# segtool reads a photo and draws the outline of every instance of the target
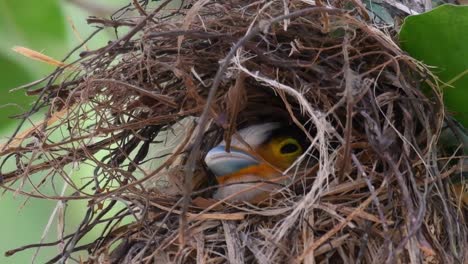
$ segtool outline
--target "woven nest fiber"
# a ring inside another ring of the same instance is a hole
[[[392,27],[374,25],[361,1],[249,1],[237,0],[217,1],[199,0],[175,5],[169,1],[153,3],[135,1],[109,19],[90,18],[90,22],[104,28],[128,29],[105,47],[82,53],[79,60],[59,69],[48,77],[41,88],[32,88],[27,92],[40,98],[33,110],[47,109],[43,122],[15,137],[1,150],[3,164],[16,163],[16,170],[0,171],[4,188],[34,197],[64,201],[87,200],[88,209],[77,229],[59,240],[31,246],[54,246],[61,243],[63,249],[50,263],[76,259],[77,253],[86,252],[84,263],[379,263],[467,263],[467,234],[466,211],[451,188],[449,177],[460,168],[459,163],[446,161],[450,155],[439,150],[437,143],[445,117],[436,80],[424,66],[399,50]],[[308,149],[282,176],[288,182],[261,204],[237,203],[211,198],[217,188],[216,181],[203,162],[205,153],[223,139],[229,141],[240,128],[265,121],[279,121],[297,126],[308,139]],[[71,175],[69,167],[92,166],[95,173]],[[72,192],[42,191],[42,187],[65,183]],[[102,227],[101,235],[90,243],[81,242],[96,227]]]

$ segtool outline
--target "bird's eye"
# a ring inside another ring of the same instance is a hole
[[[279,154],[286,156],[294,155],[299,154],[302,152],[302,149],[298,142],[293,138],[288,138],[280,142],[279,147]]]
[[[297,151],[299,147],[296,144],[290,143],[283,145],[280,150],[281,153],[284,154],[288,154],[293,153]]]

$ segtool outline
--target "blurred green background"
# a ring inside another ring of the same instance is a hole
[[[25,1],[11,0],[0,0],[0,94],[0,144],[4,143],[18,125],[19,121],[9,118],[13,115],[19,114],[29,109],[35,98],[26,97],[24,89],[12,92],[11,89],[38,79],[53,71],[54,67],[25,57],[12,51],[12,46],[23,46],[60,60],[73,48],[81,42],[77,34],[85,39],[95,28],[86,24],[86,17],[92,15],[102,17],[108,17],[113,12],[126,4],[129,0],[102,0],[98,1],[78,0],[63,1],[59,0]],[[11,257],[4,257],[5,251],[25,245],[39,242],[57,202],[30,198],[8,192],[1,192],[0,200],[0,263],[30,263],[35,253],[35,249],[20,252]],[[78,225],[86,207],[84,202],[68,203],[67,210],[71,221],[67,221],[65,228],[70,232]],[[102,46],[110,39],[114,39],[114,33],[103,31],[86,46],[91,49]],[[59,246],[41,249],[34,263],[43,263],[60,252]],[[54,219],[44,242],[56,241],[57,237],[57,223]],[[91,173],[91,168],[81,168],[77,173],[84,175]],[[37,121],[42,117],[38,114]],[[71,25],[76,28],[75,33]]]

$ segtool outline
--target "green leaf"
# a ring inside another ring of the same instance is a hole
[[[392,15],[388,9],[382,6],[379,2],[380,1],[372,0],[363,0],[363,2],[368,10],[369,10],[369,14],[373,21],[383,22],[388,25],[394,25],[394,20]]]
[[[448,83],[453,87],[445,87],[443,91],[445,104],[447,108],[459,122],[468,128],[468,35],[468,6],[443,5],[433,10],[420,15],[410,16],[406,18],[400,32],[400,43],[402,48],[412,56],[428,65],[438,67],[432,70],[443,82]]]
[[[33,80],[27,70],[14,61],[4,56],[0,52],[0,72],[2,73],[2,77],[0,83],[0,129],[8,127],[8,123],[17,123],[17,121],[8,117],[15,115],[20,114],[27,110],[32,99],[26,96],[23,91],[10,92],[10,89]]]

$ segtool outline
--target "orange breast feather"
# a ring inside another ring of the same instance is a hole
[[[248,167],[240,170],[234,173],[218,177],[217,178],[218,183],[223,184],[229,183],[242,182],[244,177],[248,175],[252,176],[253,175],[261,178],[265,180],[271,180],[282,175],[279,171],[268,164],[262,162],[261,164]]]

